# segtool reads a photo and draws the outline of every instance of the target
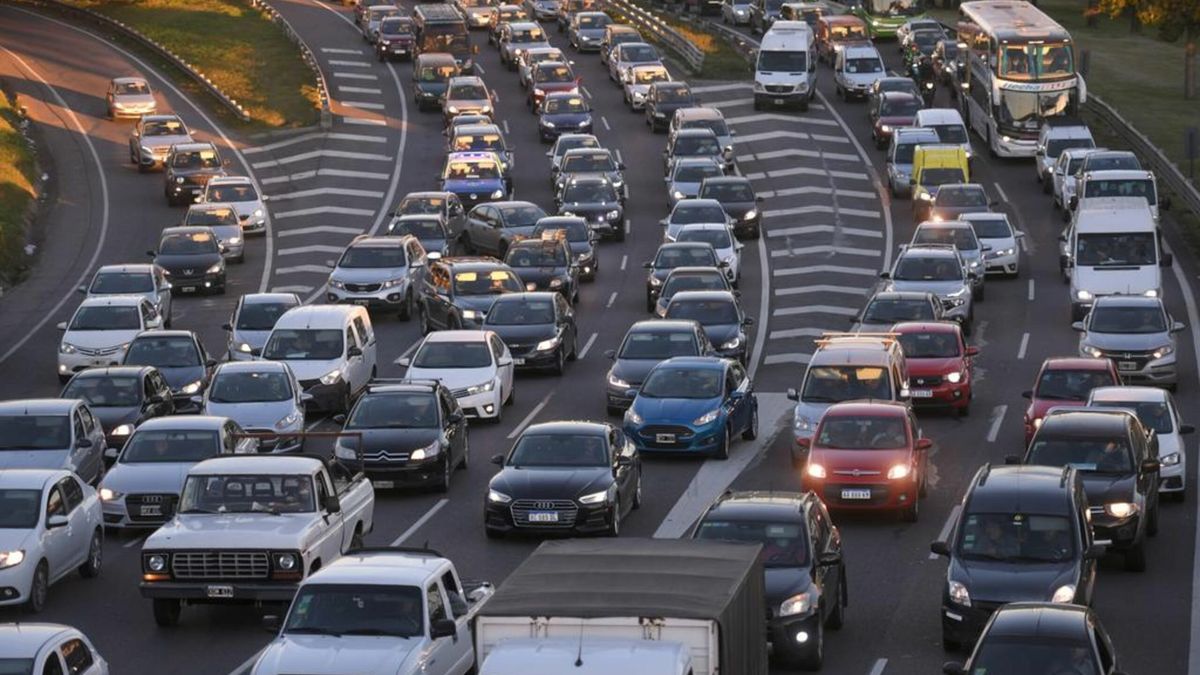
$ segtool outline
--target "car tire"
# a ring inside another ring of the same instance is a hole
[[[825,626],[832,630],[839,630],[843,627],[845,618],[846,592],[845,571],[844,567],[839,569],[839,583],[835,608],[830,613],[825,622]]]
[[[37,614],[43,611],[47,602],[49,582],[48,566],[45,560],[41,560],[38,564],[31,582],[28,598],[23,607],[26,613]]]
[[[179,622],[182,606],[181,601],[174,599],[167,599],[157,598],[153,600],[153,612],[155,623],[159,626],[164,628],[177,626]]]
[[[1145,542],[1143,540],[1138,542],[1132,547],[1128,549],[1124,552],[1124,566],[1126,571],[1142,573],[1146,571],[1146,561]]]
[[[88,579],[97,577],[101,572],[103,564],[103,536],[101,528],[97,528],[93,534],[89,547],[87,560],[78,568],[81,576]]]
[[[742,432],[742,440],[754,441],[758,436],[759,418],[759,413],[756,401],[753,405],[751,421],[747,429]]]
[[[919,498],[913,500],[910,505],[901,511],[901,520],[908,523],[914,523],[918,521],[919,517]]]
[[[411,289],[406,294],[405,299],[398,314],[398,319],[401,321],[409,321],[412,319],[414,312],[414,300]]]
[[[605,535],[609,537],[619,537],[620,532],[621,506],[619,496],[614,503],[613,510],[612,520],[605,532]]]
[[[421,335],[428,335],[431,331],[428,319],[428,314],[422,305],[418,304],[417,310],[419,330]]]
[[[729,448],[731,444],[731,435],[728,425],[725,425],[721,443],[714,452],[713,455],[715,459],[726,460],[729,458]]]
[[[444,494],[449,492],[451,480],[451,475],[453,467],[448,453],[442,464],[441,470],[438,482],[434,486],[436,492]]]
[[[816,623],[815,635],[809,651],[806,655],[800,658],[798,664],[802,670],[811,671],[816,671],[820,670],[823,664],[824,623],[818,620]]]
[[[646,301],[646,311],[652,313],[654,312],[655,306],[655,302],[651,295],[647,292]]]
[[[348,384],[342,393],[337,404],[335,414],[341,414],[345,415],[349,413],[353,402],[351,393]]]

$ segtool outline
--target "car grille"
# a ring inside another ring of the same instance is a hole
[[[510,507],[514,525],[552,529],[557,528],[569,528],[574,526],[577,514],[578,508],[574,502],[569,500],[517,500]],[[531,512],[554,512],[558,514],[558,522],[531,522],[529,518]]]
[[[173,554],[171,558],[173,576],[177,579],[266,579],[269,574],[268,554],[264,551],[224,551],[220,552],[181,552]]]
[[[789,93],[793,91],[794,87],[791,85],[765,85],[765,90],[769,93]]]
[[[121,347],[117,346],[97,348],[90,348],[78,347],[77,350],[79,354],[86,356],[106,356],[114,354],[120,351]]]
[[[462,398],[468,396],[468,388],[462,388],[460,389],[455,389],[451,391],[452,396],[457,399],[458,398]]]
[[[373,464],[385,464],[404,463],[408,461],[411,453],[407,451],[376,450],[378,451],[363,452],[363,461],[369,466]]]
[[[508,347],[512,356],[519,358],[523,358],[533,351],[534,345],[523,345],[509,344]]]
[[[170,150],[169,146],[157,146],[150,148],[154,155],[166,155]]]
[[[1116,362],[1119,371],[1123,371],[1127,370],[1134,371],[1141,370],[1153,357],[1153,351],[1104,351],[1103,356]],[[1122,364],[1134,363],[1134,367],[1130,368],[1122,367]]]
[[[913,386],[928,387],[933,387],[942,384],[943,378],[940,376],[922,376],[910,379]]]
[[[355,293],[372,293],[378,291],[381,287],[380,283],[363,284],[345,283],[344,286],[347,291]]]
[[[178,498],[176,494],[131,494],[126,496],[125,502],[128,517],[131,522],[144,523],[160,523],[165,522],[173,516]],[[142,515],[143,506],[148,507],[159,507],[160,515]]]

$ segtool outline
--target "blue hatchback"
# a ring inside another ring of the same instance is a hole
[[[541,140],[548,143],[564,133],[592,133],[593,123],[590,106],[579,93],[553,93],[547,95],[538,108],[539,120],[538,126]]]
[[[444,168],[440,176],[442,191],[454,193],[468,209],[482,202],[505,200],[508,193],[503,174],[503,165],[499,156],[492,152],[455,152],[448,155]]]
[[[642,384],[630,409],[625,413],[624,430],[640,451],[653,452],[706,453],[720,459],[727,458],[733,437],[739,433],[746,440],[756,439],[758,428],[758,406],[752,383],[742,365],[734,360],[712,357],[675,357],[662,362],[653,369]]]

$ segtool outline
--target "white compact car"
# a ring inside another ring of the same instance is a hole
[[[719,260],[726,264],[725,271],[728,279],[734,286],[738,285],[740,278],[740,257],[743,244],[734,237],[729,227],[723,224],[701,224],[685,225],[676,233],[675,242],[699,242],[708,243],[713,246]]]
[[[627,75],[622,82],[625,103],[634,111],[644,110],[645,105],[645,98],[651,85],[657,82],[666,82],[671,80],[669,72],[660,64],[654,63],[631,66],[627,71]]]
[[[407,368],[406,378],[440,380],[449,388],[467,416],[501,422],[502,406],[513,403],[515,362],[506,345],[494,332],[474,330],[449,330],[433,332],[426,336],[412,357],[401,358],[397,363]]]
[[[0,663],[16,662],[21,672],[42,674],[109,675],[108,664],[99,654],[88,638],[75,628],[60,624],[20,622],[0,625]]]
[[[1160,483],[1159,490],[1162,496],[1178,501],[1185,501],[1187,472],[1186,461],[1186,450],[1183,436],[1193,434],[1194,426],[1182,423],[1178,408],[1171,393],[1160,388],[1147,386],[1113,386],[1092,389],[1086,406],[1094,406],[1126,408],[1134,412],[1146,427],[1155,432],[1159,447]]]
[[[983,255],[986,274],[996,273],[1015,278],[1019,276],[1021,251],[1018,240],[1024,238],[1025,234],[1013,228],[1006,214],[997,212],[982,212],[961,215],[958,219],[968,222],[972,227],[983,249]]]
[[[13,469],[0,472],[0,605],[24,605],[29,612],[40,612],[46,605],[49,586],[77,569],[86,578],[94,578],[100,573],[102,562],[103,527],[100,501],[96,491],[68,470]]]
[[[78,291],[87,297],[119,295],[142,295],[154,305],[155,309],[163,318],[163,328],[170,328],[172,315],[172,297],[171,286],[163,269],[154,264],[130,264],[106,265],[98,269],[89,285],[79,287]]]
[[[139,332],[162,328],[162,316],[151,302],[141,295],[112,295],[87,297],[76,310],[70,321],[59,323],[57,327],[63,334],[58,351],[58,377],[64,385],[75,372],[91,367],[102,367],[120,365],[130,343]]]
[[[237,213],[244,234],[265,234],[269,219],[269,214],[265,203],[270,197],[261,193],[250,178],[245,176],[222,176],[212,178],[206,185],[200,201],[206,203],[222,203],[232,206]]]

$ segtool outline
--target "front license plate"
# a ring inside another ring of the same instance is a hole
[[[228,585],[209,585],[206,589],[207,598],[232,598],[234,594],[232,586]]]
[[[391,489],[395,487],[395,482],[393,481],[375,480],[377,481],[372,481],[373,487],[381,489]]]
[[[1124,371],[1136,371],[1138,368],[1136,362],[1128,361],[1119,361],[1118,366],[1119,370]]]
[[[161,505],[141,505],[139,512],[142,517],[157,517],[162,516],[162,510]]]
[[[656,442],[661,443],[676,443],[676,434],[656,434]]]
[[[520,366],[525,364],[526,360],[523,358],[513,358],[513,361],[514,365]]]
[[[777,98],[773,100],[776,105],[780,105],[784,104],[784,99],[780,98]]]
[[[529,514],[529,521],[536,523],[555,523],[559,521],[559,514],[556,512],[533,512]]]
[[[179,286],[178,288],[181,292],[188,293],[194,292],[198,290],[198,287],[194,286]]]
[[[841,499],[850,500],[869,500],[871,497],[871,491],[868,489],[845,489],[841,491]]]
[[[914,398],[931,398],[933,394],[932,390],[924,389],[917,390],[910,390],[910,396]]]
[[[357,305],[364,306],[365,306],[369,304],[369,300],[367,299],[354,299],[352,303]]]

